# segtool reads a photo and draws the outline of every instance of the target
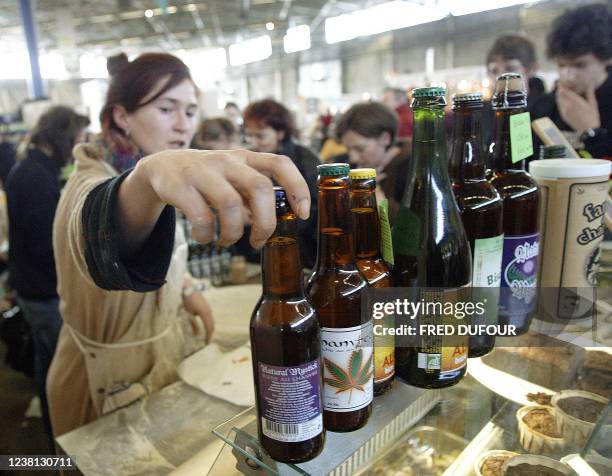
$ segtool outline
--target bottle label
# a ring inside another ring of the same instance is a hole
[[[261,416],[261,426],[263,434],[272,439],[283,442],[298,442],[310,439],[320,434],[323,430],[323,425],[321,399],[321,365],[319,360],[313,361],[296,367],[287,367],[258,363],[259,401]]]
[[[324,365],[324,378],[323,405],[325,410],[337,412],[349,412],[358,410],[367,406],[373,401],[373,323],[370,321],[362,325],[348,328],[321,328],[322,353]]]
[[[375,346],[374,349],[374,384],[385,382],[394,376],[395,372],[395,339],[394,335],[389,335],[383,332],[382,335],[375,334],[374,339]],[[383,328],[391,330],[394,326],[394,316],[387,316],[383,317],[382,324]]]
[[[533,155],[533,150],[531,124],[530,116],[529,112],[524,112],[510,116],[510,132],[511,154],[511,159],[513,164]]]
[[[440,378],[444,378],[445,374],[455,372],[466,366],[468,355],[468,341],[466,337],[461,345],[445,345],[445,337],[437,336],[423,337],[424,345],[417,350],[417,367],[431,373],[439,372]],[[439,301],[444,303],[465,301],[471,286],[471,282],[462,287],[442,290],[421,291],[421,298],[428,302],[435,302]],[[436,324],[455,325],[459,322],[454,315],[450,315],[430,313],[426,315],[422,314],[418,316],[420,324]]]
[[[381,254],[385,262],[394,265],[393,249],[391,228],[390,226],[388,208],[388,199],[383,199],[379,205],[379,216],[381,240]]]
[[[502,234],[494,237],[481,239],[476,239],[474,243],[473,262],[473,272],[472,279],[473,287],[499,287],[501,279],[501,270],[504,239],[504,235]]]
[[[539,250],[539,232],[530,235],[514,236],[505,236],[503,248],[500,308],[500,312],[509,315],[521,315],[531,312],[535,305],[537,273],[537,265]]]

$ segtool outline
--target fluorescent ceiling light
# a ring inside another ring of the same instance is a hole
[[[67,79],[68,75],[63,56],[57,52],[52,52],[40,55],[39,60],[41,72],[41,76],[46,79]]]
[[[352,39],[358,37],[371,35],[440,20],[448,15],[448,10],[434,2],[427,2],[422,5],[401,0],[394,0],[350,13],[326,19],[325,24],[325,35],[327,43],[335,43]]]
[[[227,65],[227,57],[225,48],[211,48],[206,49],[182,51],[177,54],[188,66],[196,83],[203,83],[207,78],[214,77],[218,72],[223,70]]]
[[[311,46],[310,27],[307,25],[302,25],[294,27],[288,29],[286,34],[283,39],[284,49],[286,53],[291,53],[299,51],[308,50]]]
[[[105,57],[100,55],[85,54],[79,57],[79,65],[80,73],[83,78],[104,78],[108,77],[107,60]]]
[[[270,57],[272,53],[272,46],[270,36],[265,35],[233,44],[229,46],[229,54],[230,64],[233,66],[237,66],[258,61],[264,60]]]
[[[454,16],[458,16],[475,13],[498,9],[518,5],[530,3],[535,3],[540,0],[497,0],[493,1],[487,0],[473,0],[469,1],[465,0],[449,0],[450,13]]]

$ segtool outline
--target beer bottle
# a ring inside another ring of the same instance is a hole
[[[395,263],[392,273],[393,284],[397,287],[435,288],[436,292],[422,291],[417,300],[441,300],[448,302],[461,299],[471,280],[471,259],[469,243],[464,230],[448,176],[444,121],[445,89],[433,87],[414,89],[412,104],[414,121],[413,154],[408,175],[405,193],[392,231]],[[396,344],[396,373],[412,385],[424,388],[440,388],[456,384],[465,374],[467,361],[467,338],[462,345],[444,345],[446,339],[439,337],[424,339],[420,347],[408,347]],[[431,314],[423,317],[430,323],[457,324],[456,317]]]
[[[274,233],[265,244],[262,255],[263,293],[252,315],[250,326],[250,333],[258,418],[258,435],[262,446],[275,460],[293,463],[304,462],[317,456],[323,448],[325,437],[322,415],[322,372],[320,330],[317,314],[304,294],[301,259],[297,237],[297,218],[290,209],[285,192],[282,188],[275,186],[277,225]]]
[[[351,210],[355,226],[355,251],[357,267],[372,288],[391,287],[391,278],[389,269],[381,256],[380,245],[380,225],[376,199],[376,170],[371,168],[352,169],[349,174],[351,180],[350,201]],[[374,395],[381,395],[391,388],[395,371],[395,341],[393,335],[378,335],[374,334]],[[393,318],[387,318],[381,323],[384,328],[393,327]]]
[[[523,141],[519,141],[520,137],[531,140],[530,121],[526,111],[527,101],[526,89],[522,75],[515,73],[505,73],[497,78],[492,104],[495,114],[494,141],[490,147],[492,169],[489,174],[490,183],[497,189],[503,200],[503,218],[504,238],[501,277],[501,291],[499,309],[500,323],[517,325],[517,334],[526,332],[529,328],[530,316],[535,308],[536,292],[537,264],[539,249],[539,210],[540,193],[537,184],[525,170],[525,159],[531,158],[534,150],[524,146]]]
[[[324,383],[323,394],[324,424],[326,429],[336,431],[353,431],[365,425],[371,412],[373,393],[373,324],[371,318],[362,318],[361,307],[362,293],[367,285],[355,263],[352,219],[349,207],[349,166],[345,164],[327,164],[318,166],[319,180],[318,252],[314,271],[309,280],[307,293],[319,317],[321,328],[321,346],[324,365]]]
[[[484,303],[485,313],[481,316],[475,314],[471,320],[472,324],[497,324],[501,262],[503,246],[502,201],[498,192],[485,178],[485,160],[481,140],[481,118],[483,107],[482,92],[455,95],[453,99],[454,122],[454,134],[449,163],[449,174],[465,231],[470,244],[473,259],[472,278],[472,298],[476,301]],[[489,334],[470,335],[468,357],[482,356],[492,351],[495,341],[495,337]],[[482,288],[488,288],[485,293]]]

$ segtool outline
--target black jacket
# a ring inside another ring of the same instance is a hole
[[[606,80],[595,92],[600,114],[601,127],[607,130],[607,133],[599,135],[591,139],[586,140],[584,144],[584,149],[589,152],[592,157],[597,158],[612,158],[612,67],[607,67],[608,75]],[[543,117],[549,117],[561,131],[572,131],[573,129],[563,121],[559,112],[556,102],[555,91],[541,96],[540,96],[530,108],[531,116],[531,121]],[[534,155],[539,150],[534,147]]]
[[[57,283],[52,242],[53,221],[60,194],[60,167],[55,161],[36,149],[31,149],[24,160],[16,163],[9,174],[5,185],[7,198],[9,221],[9,264],[11,284],[20,296],[27,299],[48,299],[57,297],[56,287]]]

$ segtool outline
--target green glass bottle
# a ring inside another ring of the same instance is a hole
[[[445,90],[441,88],[419,88],[414,91],[412,104],[414,120],[413,155],[405,192],[393,230],[394,265],[393,272],[393,282],[396,287],[436,288],[434,295],[430,292],[412,298],[426,300],[439,299],[449,302],[461,299],[465,291],[470,286],[472,268],[470,246],[464,229],[448,175],[445,129],[444,124]],[[467,338],[462,345],[445,345],[445,338],[437,337],[419,347],[396,346],[396,373],[412,385],[425,388],[440,388],[456,384],[465,374],[467,362]],[[453,315],[450,322],[443,315],[426,315],[428,323],[456,323]],[[398,321],[403,317],[397,316]]]

